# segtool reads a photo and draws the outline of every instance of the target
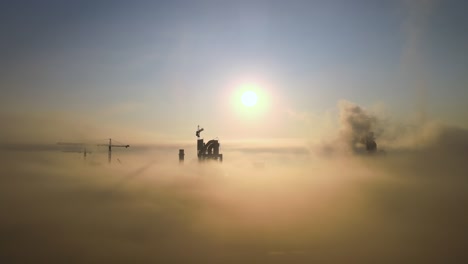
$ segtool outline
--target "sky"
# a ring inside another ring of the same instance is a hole
[[[192,140],[197,124],[206,128],[206,137],[218,137],[226,139],[297,138],[315,137],[318,130],[324,127],[336,128],[337,105],[340,100],[350,101],[377,113],[410,123],[422,120],[438,120],[448,124],[467,127],[468,101],[467,56],[468,37],[464,30],[468,25],[468,20],[462,11],[467,7],[464,1],[420,1],[111,1],[4,1],[1,8],[0,83],[2,89],[1,110],[6,120],[24,120],[9,123],[15,136],[17,130],[28,130],[20,123],[59,124],[72,129],[59,129],[46,140],[60,139],[117,137],[125,141],[139,141]],[[249,85],[259,90],[259,105],[255,108],[245,110],[237,96],[240,90]],[[318,124],[313,129],[301,117],[305,116]],[[34,141],[34,136],[25,132],[20,140]],[[3,141],[12,141],[7,135]]]
[[[0,6],[0,249],[0,263],[467,263],[468,203],[468,103],[467,3],[453,0],[320,1],[1,1]],[[223,162],[198,162],[195,144],[197,124],[203,127],[202,138],[219,138]],[[248,107],[241,103],[242,94],[249,89],[259,97],[256,105]],[[108,163],[106,144],[111,137],[115,144],[130,144],[129,148],[113,148],[112,163]],[[378,149],[368,153],[361,141],[372,133]],[[81,145],[64,148],[56,142],[80,142],[86,145],[86,159]],[[178,163],[179,148],[185,149],[185,162]]]

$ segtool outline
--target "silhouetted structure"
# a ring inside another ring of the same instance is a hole
[[[363,143],[365,144],[367,152],[375,152],[377,149],[377,145],[375,141],[374,133],[373,132],[369,132],[367,136],[364,138]]]
[[[112,151],[112,147],[123,147],[127,148],[130,146],[128,145],[122,145],[124,144],[118,145],[114,145],[112,144],[112,140],[113,139],[109,138],[109,144],[99,144],[96,146],[108,146],[108,161],[109,165],[111,163]]]
[[[184,149],[179,149],[179,163],[183,163],[184,162],[184,158],[185,154],[184,153]]]
[[[83,159],[86,160],[87,154],[92,152],[86,150],[86,144],[82,143],[61,142],[60,142],[56,143],[59,145],[65,146],[67,148],[64,150],[62,150],[62,152],[79,153],[83,153]]]
[[[205,130],[203,129],[198,126],[198,128],[196,132],[197,140],[197,153],[198,159],[199,161],[210,160],[214,160],[222,162],[223,160],[223,155],[219,153],[219,149],[220,145],[219,141],[214,139],[209,141],[205,144],[204,139],[200,138],[200,133]]]

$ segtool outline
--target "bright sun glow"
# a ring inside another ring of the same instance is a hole
[[[241,100],[244,105],[248,107],[252,107],[252,106],[256,105],[258,98],[256,93],[250,90],[245,92],[242,95]]]

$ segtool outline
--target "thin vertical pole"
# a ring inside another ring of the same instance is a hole
[[[112,152],[111,148],[112,142],[111,144],[111,139],[109,139],[108,154],[108,162],[110,165],[111,161],[111,150]]]

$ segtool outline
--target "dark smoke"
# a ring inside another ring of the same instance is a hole
[[[340,125],[340,135],[342,140],[344,140],[355,153],[362,149],[364,138],[375,135],[375,131],[377,127],[378,121],[377,117],[371,114],[361,107],[353,103],[346,101],[342,101],[339,103]]]
[[[329,136],[323,139],[322,145],[312,145],[312,150],[320,156],[324,156],[348,154],[362,154],[367,153],[366,147],[366,142],[374,141],[384,134],[384,129],[378,117],[359,105],[348,101],[343,100],[338,103],[339,116],[338,119],[338,134]]]

